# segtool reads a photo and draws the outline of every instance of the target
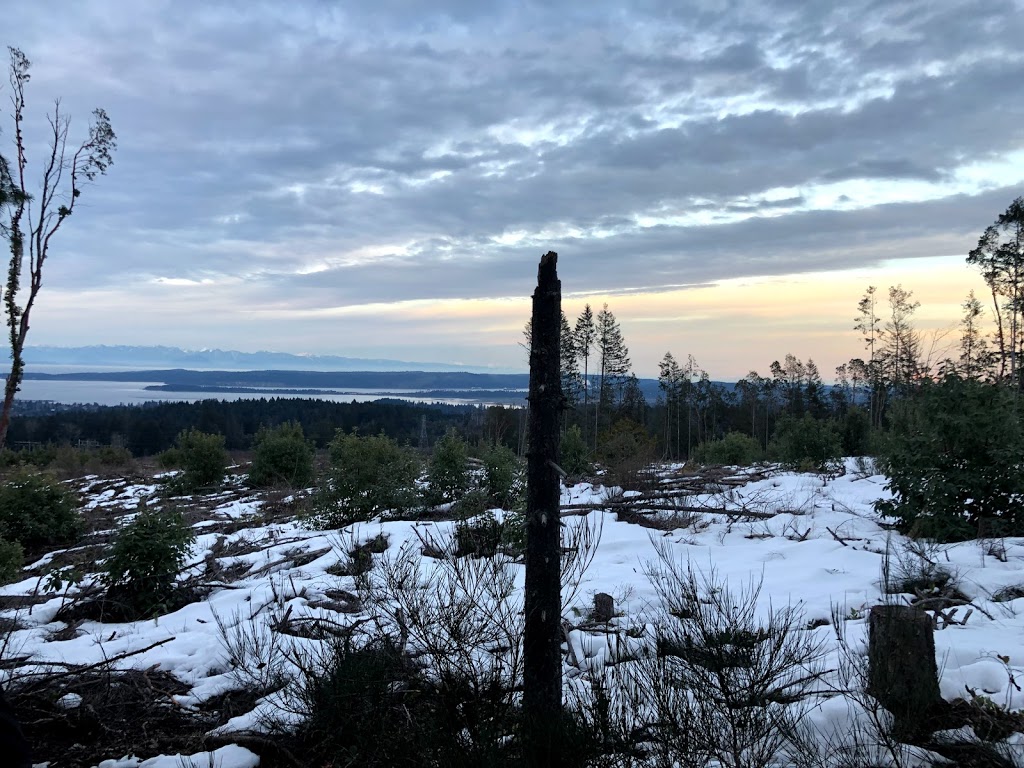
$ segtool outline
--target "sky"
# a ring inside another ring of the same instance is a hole
[[[29,102],[30,173],[41,164],[46,112],[59,97],[80,140],[94,106],[106,108],[119,139],[111,172],[84,189],[73,217],[54,240],[29,338],[30,345],[159,344],[449,362],[525,371],[521,339],[541,253],[558,251],[564,309],[573,321],[585,304],[608,305],[619,321],[637,374],[652,377],[664,352],[693,357],[717,380],[736,379],[790,353],[815,360],[824,374],[864,350],[851,325],[866,287],[902,284],[919,300],[918,325],[938,345],[954,343],[960,303],[971,288],[987,296],[982,280],[963,261],[981,233],[1024,189],[1024,9],[1018,0],[839,0],[652,0],[648,2],[434,0],[352,1],[38,0],[5,7],[0,43],[21,48],[32,62]],[[8,87],[0,92],[0,153],[11,153]]]

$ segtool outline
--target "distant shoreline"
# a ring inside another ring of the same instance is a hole
[[[237,386],[190,384],[161,384],[142,387],[146,391],[178,392],[185,393],[241,393],[259,395],[277,395],[338,396],[355,395],[363,396],[368,393],[332,389],[243,387]],[[476,400],[505,400],[512,402],[524,400],[527,394],[525,390],[475,390],[421,390],[396,392],[382,391],[372,393],[382,398],[407,399],[411,396],[421,399],[434,397],[449,400],[455,399]]]

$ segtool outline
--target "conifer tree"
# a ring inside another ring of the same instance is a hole
[[[984,233],[975,249],[968,254],[967,263],[978,267],[991,292],[996,323],[999,370],[999,377],[1007,379],[1019,387],[1024,387],[1022,372],[1022,355],[1024,351],[1024,197],[1018,197],[1010,205]]]
[[[680,437],[683,401],[682,370],[672,353],[667,351],[659,365],[659,387],[662,391],[665,403],[665,441],[667,453],[670,458],[677,458],[680,454]]]
[[[575,409],[578,403],[584,387],[578,363],[578,357],[574,332],[563,310],[560,320],[560,366],[563,395],[565,398],[568,409]]]
[[[601,414],[615,407],[621,388],[630,372],[631,364],[627,348],[618,322],[606,303],[596,317],[596,349],[599,362],[599,375],[597,399],[597,412],[595,420],[595,445],[601,422]]]
[[[584,441],[586,441],[591,387],[589,371],[589,357],[596,341],[596,330],[593,312],[590,305],[586,304],[583,311],[577,319],[574,328],[574,349],[578,360],[583,361],[583,370],[582,377],[584,404],[583,420],[584,428],[583,433]]]
[[[960,354],[954,369],[963,377],[973,379],[983,379],[991,373],[993,362],[993,356],[979,327],[984,314],[984,310],[980,301],[971,290],[962,305],[964,313],[959,325],[961,334],[959,344]]]

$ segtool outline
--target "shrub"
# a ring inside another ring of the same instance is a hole
[[[841,463],[842,452],[840,436],[834,422],[815,419],[810,414],[805,414],[800,420],[790,416],[781,417],[778,421],[768,449],[769,457],[796,469],[824,472],[834,472]]]
[[[23,564],[23,554],[21,545],[19,543],[0,538],[0,585],[9,583],[17,579]]]
[[[483,456],[485,488],[490,502],[504,509],[512,509],[521,502],[524,491],[523,467],[513,451],[505,445],[493,445]]]
[[[422,697],[417,695],[421,677],[394,645],[384,639],[358,648],[351,640],[340,641],[321,659],[312,660],[304,672],[300,698],[303,707],[308,713],[299,731],[303,742],[309,744],[322,765],[359,765],[368,766],[413,765],[423,753],[424,717],[411,718],[412,711],[423,710]]]
[[[433,505],[457,501],[470,487],[470,477],[467,465],[468,457],[468,446],[456,430],[450,428],[436,444],[428,466],[429,500]]]
[[[191,493],[200,489],[218,486],[222,483],[228,462],[228,456],[224,446],[226,441],[223,435],[205,433],[193,428],[182,432],[177,436],[175,447],[161,454],[160,461],[165,466],[177,467],[183,470],[181,474],[172,479],[169,486],[173,492]]]
[[[763,458],[763,451],[759,442],[751,436],[736,432],[730,432],[720,439],[703,443],[694,451],[694,459],[700,464],[735,465],[744,466],[752,464]]]
[[[658,546],[659,561],[647,569],[665,612],[656,629],[657,654],[639,661],[635,678],[645,704],[656,713],[659,724],[654,741],[668,764],[766,767],[778,764],[796,724],[809,709],[818,677],[823,673],[824,643],[815,633],[807,631],[800,609],[794,606],[758,608],[761,584],[753,580],[748,587],[736,591],[714,572],[698,573],[691,564],[675,559],[667,545]]]
[[[310,519],[317,526],[323,528],[340,528],[355,522],[367,520],[386,513],[401,514],[415,507],[418,499],[416,480],[419,474],[419,463],[414,453],[382,434],[377,436],[362,436],[338,431],[329,448],[330,467],[327,477],[314,498]]]
[[[570,476],[578,476],[591,472],[591,467],[589,459],[590,452],[584,440],[579,425],[572,425],[562,437],[560,447],[560,463],[563,470]]]
[[[520,514],[506,514],[500,518],[492,512],[486,512],[457,522],[454,533],[454,556],[459,557],[467,556],[482,557],[492,557],[500,551],[513,556],[520,554],[525,550],[525,518]]]
[[[1024,505],[1020,502],[1024,487],[1021,457],[1024,453],[1024,434],[1012,393],[1001,386],[949,375],[937,383],[925,382],[915,400],[897,403],[892,410],[892,429],[882,445],[879,460],[880,469],[890,478],[886,487],[893,493],[893,499],[875,503],[878,512],[897,518],[903,530],[944,540],[957,540],[975,537],[983,527],[985,535],[1024,536]]]
[[[261,428],[256,436],[254,456],[249,474],[249,483],[256,487],[283,485],[294,487],[302,487],[308,485],[313,481],[314,473],[313,463],[314,451],[310,443],[305,440],[301,424],[289,422],[272,429]]]
[[[54,447],[53,459],[47,464],[47,468],[67,476],[73,476],[86,472],[91,473],[108,471],[113,469],[122,470],[131,469],[133,462],[132,454],[126,448],[113,446],[100,446],[92,448],[83,448],[65,444]]]
[[[51,476],[42,473],[19,470],[0,485],[0,524],[7,539],[17,541],[26,549],[33,550],[45,545],[63,544],[73,541],[83,526],[77,510],[78,501],[71,489]]]
[[[103,568],[102,580],[108,586],[108,599],[119,604],[131,614],[158,614],[172,602],[176,586],[176,578],[189,554],[195,535],[178,510],[146,507],[130,522],[120,529]]]
[[[608,482],[626,489],[638,489],[652,485],[655,481],[655,477],[646,471],[655,460],[656,450],[654,441],[642,426],[629,419],[622,419],[601,436],[599,457],[607,469]]]

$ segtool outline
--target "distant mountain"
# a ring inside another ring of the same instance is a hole
[[[72,366],[93,368],[154,369],[183,368],[198,370],[270,370],[321,371],[410,371],[491,373],[497,370],[484,367],[428,362],[413,362],[385,359],[370,359],[325,355],[299,355],[287,353],[264,351],[252,353],[216,349],[188,350],[165,346],[121,346],[96,345],[82,347],[26,346],[25,359],[28,365]]]

